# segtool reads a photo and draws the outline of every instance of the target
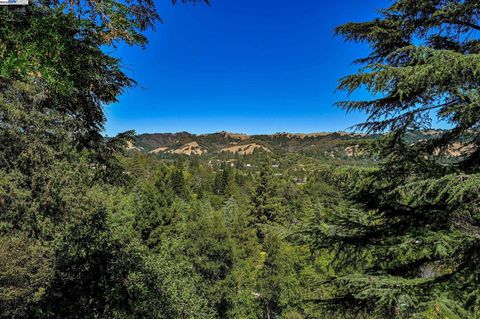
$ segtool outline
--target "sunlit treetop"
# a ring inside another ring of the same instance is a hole
[[[54,8],[64,8],[65,11],[73,13],[80,18],[90,20],[98,27],[98,31],[104,43],[111,44],[119,41],[123,41],[131,45],[137,44],[142,45],[146,44],[147,40],[143,32],[149,29],[154,29],[156,22],[162,22],[161,18],[156,10],[155,1],[151,0],[81,0],[39,0],[38,4]],[[209,4],[209,0],[180,0],[184,3],[197,3],[201,2]],[[171,0],[174,5],[179,0]]]

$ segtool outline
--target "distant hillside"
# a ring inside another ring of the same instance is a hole
[[[290,133],[279,133],[268,135],[249,135],[222,131],[217,133],[196,135],[187,132],[144,134],[136,136],[129,149],[133,151],[157,154],[214,155],[212,154],[251,155],[257,152],[265,152],[278,154],[285,153],[303,153],[334,157],[338,156],[352,157],[357,155],[358,144],[373,139],[373,136],[343,132],[325,133],[300,133],[296,134]]]
[[[250,135],[223,131],[218,133],[196,135],[187,132],[143,134],[137,136],[128,145],[127,150],[134,152],[141,152],[160,155],[191,155],[211,156],[215,157],[220,156],[238,155],[245,156],[252,155],[259,152],[264,152],[276,154],[301,153],[309,156],[340,159],[364,158],[368,157],[362,149],[362,145],[376,139],[380,135],[371,135],[342,132],[296,133],[278,133],[267,135]],[[409,132],[404,136],[407,143],[414,143],[440,137],[444,131],[441,130],[426,130]],[[466,141],[461,140],[446,149],[437,151],[438,155],[444,154],[448,157],[461,157],[464,153],[473,152],[470,144]]]

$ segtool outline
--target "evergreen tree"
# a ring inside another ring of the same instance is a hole
[[[170,181],[170,186],[174,193],[178,196],[185,198],[188,196],[189,191],[187,183],[184,172],[183,167],[179,165],[177,165],[173,170],[171,174]]]
[[[215,176],[213,184],[213,191],[218,195],[232,195],[232,189],[235,182],[234,180],[235,174],[233,170],[230,166],[225,163],[222,163],[219,172]]]
[[[260,246],[257,240],[255,229],[251,227],[250,217],[247,210],[239,206],[236,201],[232,196],[225,204],[222,208],[222,213],[227,223],[232,240],[232,246],[233,266],[228,278],[227,283],[229,288],[227,298],[229,302],[229,306],[226,313],[228,318],[256,318],[260,315],[256,296],[257,292],[256,282],[258,273],[260,254]]]
[[[277,317],[286,318],[302,318],[300,307],[301,303],[304,302],[302,294],[299,271],[300,272],[304,264],[303,256],[304,252],[301,247],[296,247],[287,243],[283,238],[273,232],[270,232],[266,234],[263,244],[264,252],[264,259],[259,272],[257,280],[258,298],[261,311],[261,318],[273,318]]]
[[[261,239],[262,237],[262,225],[269,224],[278,224],[283,222],[285,217],[285,210],[282,204],[282,199],[279,195],[279,191],[278,184],[273,172],[272,167],[271,159],[267,158],[262,163],[255,191],[252,196],[251,205],[251,213],[258,230],[257,232]]]
[[[345,194],[336,207],[325,207],[318,225],[310,224],[312,245],[318,249],[330,249],[336,253],[331,265],[335,270],[335,275],[323,283],[318,299],[337,316],[372,316],[376,318],[474,318],[478,313],[480,292],[475,286],[479,275],[477,249],[480,242],[476,230],[479,224],[477,212],[478,185],[474,185],[476,176],[467,173],[477,172],[479,151],[477,70],[480,66],[476,33],[479,28],[479,6],[477,1],[426,1],[398,0],[380,12],[380,17],[365,23],[349,23],[337,28],[337,32],[349,40],[369,43],[371,47],[370,55],[357,61],[366,66],[357,73],[342,79],[339,88],[351,92],[365,86],[376,98],[366,101],[345,101],[338,104],[348,110],[363,110],[369,114],[369,119],[358,127],[375,132],[390,132],[379,146],[380,154],[384,159],[377,171],[340,171],[329,181]],[[406,132],[430,127],[432,113],[453,127],[426,141],[408,144],[405,139]],[[473,151],[465,152],[457,163],[442,166],[435,154],[455,142],[471,145]]]
[[[224,318],[229,306],[228,297],[229,293],[228,289],[227,280],[232,270],[233,264],[233,245],[230,233],[226,223],[225,218],[220,212],[213,210],[208,204],[200,203],[195,209],[195,211],[188,222],[185,235],[187,239],[187,253],[191,260],[196,271],[202,279],[202,291],[217,314],[218,318]]]
[[[452,128],[445,131],[437,137],[421,143],[421,147],[414,146],[418,156],[431,155],[455,142],[469,143],[475,151],[465,152],[461,167],[474,171],[479,163],[478,158],[480,154],[478,125],[480,118],[477,111],[479,96],[477,85],[477,75],[480,64],[478,60],[479,49],[476,33],[480,28],[479,17],[479,7],[477,1],[438,0],[430,1],[398,0],[380,12],[381,16],[369,22],[357,23],[348,23],[337,28],[336,32],[348,40],[369,43],[372,52],[366,57],[359,59],[355,62],[365,65],[358,73],[342,78],[338,89],[352,92],[364,86],[378,98],[364,101],[346,101],[337,103],[348,110],[361,110],[369,113],[369,119],[358,127],[375,132],[393,131],[392,138],[386,147],[390,148],[392,144],[401,143],[402,137],[408,130],[426,128],[430,127],[433,113],[439,119],[447,122]]]
[[[137,207],[135,211],[136,213],[136,228],[140,233],[144,242],[154,248],[158,243],[158,238],[154,238],[151,234],[157,232],[159,228],[165,225],[166,209],[165,201],[162,193],[158,191],[155,186],[147,182],[139,186],[138,192]]]
[[[105,119],[102,108],[103,104],[115,102],[124,89],[134,84],[121,70],[119,60],[105,54],[101,49],[102,42],[94,25],[87,21],[79,20],[72,14],[65,14],[60,11],[32,5],[19,10],[2,7],[0,13],[1,24],[0,29],[0,38],[2,42],[0,73],[1,91],[7,95],[16,81],[22,82],[38,89],[32,99],[38,111],[46,113],[56,112],[72,120],[65,124],[64,128],[69,130],[75,137],[73,141],[75,146],[99,149],[103,141],[100,131],[102,130]]]

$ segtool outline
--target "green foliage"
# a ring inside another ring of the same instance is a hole
[[[79,19],[90,22],[101,40],[103,44],[111,44],[119,41],[123,41],[130,45],[146,45],[147,39],[144,34],[147,29],[154,29],[155,23],[161,20],[156,10],[155,2],[150,0],[146,1],[131,1],[127,2],[110,0],[104,1],[91,0],[87,1],[56,1],[49,0],[45,1],[34,1],[33,5],[51,9],[58,9],[69,13]],[[209,4],[209,0],[182,0],[183,3],[194,3],[202,2]],[[173,5],[177,3],[177,0],[172,0]]]
[[[31,95],[30,99],[38,111],[43,113],[56,112],[73,120],[63,126],[75,135],[75,143],[89,148],[98,146],[102,140],[100,133],[105,119],[102,108],[103,104],[117,101],[117,97],[127,87],[135,83],[126,76],[120,68],[120,61],[103,53],[100,47],[101,42],[89,22],[76,19],[72,14],[64,14],[58,10],[51,10],[28,5],[24,10],[10,10],[4,7],[0,12],[2,23],[0,29],[1,49],[0,80],[2,84],[2,93],[9,95],[14,81],[21,81],[34,87],[37,92],[24,92]]]
[[[268,315],[294,318],[305,316],[308,291],[302,284],[304,277],[315,277],[315,270],[308,266],[311,261],[309,246],[299,245],[283,237],[292,222],[283,215],[258,225],[251,203],[259,202],[253,189],[266,189],[273,193],[259,192],[266,201],[272,193],[284,212],[291,211],[296,213],[294,220],[303,219],[303,206],[299,208],[300,196],[311,197],[298,188],[296,192],[284,192],[285,186],[280,183],[279,176],[275,176],[271,162],[263,163],[262,171],[246,174],[250,168],[228,166],[224,163],[214,167],[209,161],[198,158],[172,163],[153,156],[146,158],[140,153],[127,160],[127,169],[135,173],[134,182],[139,185],[128,190],[135,201],[134,228],[141,234],[149,234],[142,239],[152,252],[161,253],[172,241],[179,243],[175,247],[175,257],[191,265],[196,289],[214,315],[219,318],[263,318]],[[183,185],[192,196],[185,196],[173,191],[172,182],[173,176],[184,176]],[[222,195],[215,186],[215,179],[219,177],[228,182]],[[196,196],[199,184],[212,186],[203,188],[201,197]],[[262,228],[262,238],[257,238],[257,231]],[[267,170],[267,174],[260,173]]]
[[[122,190],[121,185],[128,185],[130,181],[120,160],[122,151],[133,132],[127,132],[106,141],[100,134],[104,122],[103,105],[115,101],[124,88],[134,83],[120,70],[119,60],[104,54],[100,47],[104,43],[94,22],[76,18],[73,14],[39,5],[33,5],[21,9],[3,7],[0,11],[2,22],[0,29],[0,83],[0,186],[0,316],[8,318],[136,318],[140,317],[165,318],[212,318],[205,299],[197,291],[198,286],[190,261],[171,252],[177,250],[173,241],[169,244],[152,240],[151,231],[168,224],[169,218],[158,209],[169,204],[171,199],[159,197],[157,206],[147,206],[146,201],[159,196],[146,186],[142,205],[134,205],[133,189]],[[156,219],[149,216],[150,209],[157,209]],[[134,212],[139,208],[138,221]]]
[[[202,290],[206,295],[219,317],[224,317],[228,307],[228,300],[225,299],[228,292],[227,283],[227,279],[233,266],[233,245],[229,230],[227,226],[223,215],[219,212],[214,211],[207,205],[199,204],[187,224],[186,234],[188,242],[187,253],[190,257],[196,271],[202,279]]]
[[[441,120],[446,121],[452,128],[444,131],[439,137],[422,142],[418,149],[422,154],[432,155],[439,149],[446,149],[453,143],[468,143],[474,150],[463,152],[463,167],[475,170],[478,163],[478,104],[479,98],[476,84],[479,64],[478,38],[475,33],[480,29],[478,18],[478,4],[474,1],[443,1],[439,0],[422,2],[411,0],[397,0],[380,12],[380,16],[372,21],[357,23],[348,23],[337,28],[336,32],[348,40],[368,43],[371,48],[370,55],[356,61],[364,66],[357,73],[343,78],[340,82],[339,89],[352,92],[364,86],[376,99],[361,101],[349,101],[339,102],[340,106],[348,110],[363,110],[369,114],[369,119],[358,128],[379,132],[393,131],[398,143],[408,130],[430,127],[433,113]]]
[[[278,193],[279,193],[278,184],[273,172],[271,160],[268,159],[261,163],[260,171],[254,196],[252,198],[252,216],[254,216],[256,224],[260,229],[262,225],[269,223],[281,223],[285,217],[284,209],[281,198]],[[259,233],[260,237],[264,236]]]
[[[379,13],[380,17],[369,22],[346,24],[337,28],[337,33],[352,41],[367,42],[371,48],[371,55],[356,62],[366,65],[355,74],[342,79],[339,88],[350,93],[362,87],[370,91],[375,98],[367,101],[345,101],[338,104],[348,110],[364,110],[370,118],[358,128],[386,134],[370,151],[382,160],[375,169],[340,168],[335,171],[320,171],[318,176],[334,199],[323,200],[298,231],[298,238],[327,258],[321,264],[326,271],[319,277],[315,296],[322,310],[334,317],[413,318],[474,318],[478,313],[479,290],[475,288],[478,276],[478,184],[476,172],[478,161],[478,123],[476,77],[478,65],[477,38],[473,35],[478,29],[478,5],[473,1],[425,1],[397,0]],[[430,127],[432,113],[453,127],[440,132],[433,132],[430,137],[412,140],[412,130]],[[458,161],[446,161],[438,154],[449,149],[455,143],[468,147],[458,157]]]
[[[299,274],[306,262],[305,257],[306,253],[302,247],[294,246],[290,245],[279,238],[278,235],[270,233],[266,235],[263,246],[264,246],[266,256],[258,276],[258,285],[260,294],[259,299],[262,309],[262,318],[269,318],[278,315],[288,318],[302,318],[300,311],[303,302],[305,302],[302,289],[302,285]]]
[[[428,318],[421,314],[431,313],[439,316],[465,318],[473,315],[477,310],[478,291],[472,287],[478,275],[476,249],[479,239],[477,231],[478,219],[477,212],[478,184],[475,175],[448,175],[421,180],[411,179],[397,186],[386,183],[383,176],[375,171],[341,177],[344,173],[340,171],[337,178],[329,179],[331,183],[349,191],[337,199],[339,204],[326,206],[303,227],[303,233],[311,246],[321,251],[333,251],[335,258],[327,264],[335,269],[335,275],[331,275],[320,284],[326,292],[317,296],[327,310],[346,315],[356,312],[390,318]],[[444,314],[450,311],[452,316]]]
[[[366,111],[371,117],[359,127],[379,132],[393,131],[379,146],[380,153],[385,159],[379,170],[335,179],[332,182],[348,192],[342,201],[352,209],[345,209],[340,205],[320,220],[320,226],[311,225],[307,228],[313,243],[319,247],[332,246],[337,256],[338,274],[324,284],[334,286],[331,296],[319,297],[334,309],[350,313],[357,311],[381,317],[402,318],[471,318],[478,312],[478,291],[473,287],[478,276],[476,249],[479,239],[477,231],[478,189],[475,175],[467,175],[477,170],[478,142],[477,90],[474,83],[479,63],[476,37],[467,35],[478,29],[477,4],[471,1],[430,1],[421,3],[408,0],[399,0],[380,12],[381,17],[370,22],[345,24],[336,29],[338,33],[353,41],[365,41],[371,45],[371,55],[358,61],[367,65],[357,73],[342,79],[339,88],[351,92],[363,86],[379,98],[368,101],[346,101],[339,104],[349,110],[358,109]],[[409,130],[430,126],[431,112],[451,124],[452,128],[433,138],[408,144],[405,139]],[[454,142],[469,146],[471,150],[462,152],[460,163],[441,163],[436,155],[442,150],[448,149]],[[350,265],[354,269],[344,268],[345,264]]]
[[[479,312],[480,177],[477,173],[479,145],[476,78],[478,71],[477,40],[466,34],[477,29],[478,7],[474,1],[426,1],[398,0],[380,13],[381,17],[371,22],[347,24],[336,29],[349,40],[366,41],[372,46],[372,55],[359,61],[367,68],[342,80],[339,88],[352,91],[364,86],[379,97],[372,101],[349,101],[340,103],[344,108],[367,110],[371,119],[361,127],[379,132],[392,131],[376,143],[340,134],[320,136],[292,136],[284,135],[247,137],[273,149],[244,156],[213,153],[211,149],[223,147],[236,138],[220,133],[200,137],[210,151],[202,158],[170,155],[122,154],[128,141],[134,139],[150,150],[149,137],[134,137],[131,131],[107,140],[100,135],[104,122],[103,105],[115,102],[123,90],[135,83],[122,72],[119,60],[104,53],[100,46],[123,40],[130,44],[145,44],[143,33],[158,19],[153,2],[43,2],[23,8],[1,8],[0,45],[0,310],[1,318],[375,318],[474,318]],[[450,130],[414,133],[410,130],[428,126],[431,110],[454,126]],[[454,142],[471,146],[455,161],[438,155]],[[335,167],[343,163],[359,164],[345,154],[345,147],[370,147],[359,161],[363,165]],[[189,133],[157,137],[175,144],[193,141]],[[365,158],[382,159],[375,167],[365,167]],[[288,155],[280,145],[306,153]],[[322,147],[310,146],[322,140]]]
[[[0,236],[0,299],[2,302],[2,316],[15,318],[28,316],[32,308],[42,299],[50,284],[54,275],[52,263],[54,262],[53,249],[48,244],[44,244],[31,240],[24,234],[10,237],[4,236]]]

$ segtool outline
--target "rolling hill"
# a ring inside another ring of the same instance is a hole
[[[129,146],[130,151],[143,152],[152,154],[203,155],[210,154],[251,155],[257,152],[265,152],[278,154],[287,153],[302,153],[313,154],[331,157],[339,156],[354,157],[360,152],[355,152],[360,144],[375,138],[375,136],[343,132],[298,134],[290,133],[279,133],[268,135],[249,135],[222,131],[217,133],[196,135],[187,132],[143,134],[137,135]]]

